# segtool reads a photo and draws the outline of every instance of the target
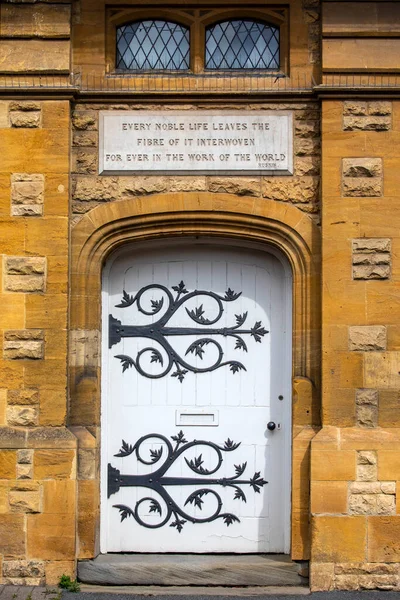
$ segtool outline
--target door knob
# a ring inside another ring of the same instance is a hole
[[[267,426],[268,430],[272,431],[276,429],[276,425],[274,421],[273,423],[272,421],[267,424]]]

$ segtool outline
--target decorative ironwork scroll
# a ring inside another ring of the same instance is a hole
[[[210,441],[196,440],[189,442],[184,438],[184,434],[181,430],[177,435],[170,437],[175,443],[174,447],[167,437],[156,433],[148,434],[142,437],[133,445],[122,440],[122,447],[115,457],[126,457],[134,453],[138,461],[146,466],[158,463],[164,456],[164,461],[156,471],[143,475],[129,475],[123,474],[109,463],[108,468],[108,497],[118,492],[121,487],[142,487],[147,488],[158,494],[164,505],[164,515],[161,502],[155,498],[146,496],[137,501],[134,508],[121,504],[112,505],[120,511],[121,522],[130,516],[141,526],[152,529],[163,527],[173,518],[170,527],[175,527],[180,533],[185,522],[200,523],[211,522],[221,518],[227,526],[241,521],[234,513],[222,512],[223,504],[221,497],[211,486],[229,487],[234,490],[234,498],[246,502],[246,496],[240,485],[249,485],[257,493],[267,483],[257,471],[251,479],[240,479],[247,466],[246,462],[234,466],[236,474],[231,477],[217,478],[209,477],[218,471],[223,462],[223,453],[235,451],[241,444],[228,439],[222,447]],[[212,468],[207,468],[204,464],[202,453],[191,459],[184,457],[187,465],[198,477],[169,477],[165,475],[179,457],[190,448],[199,446],[210,448],[216,452],[216,465]],[[212,514],[203,518],[194,517],[181,508],[166,490],[167,486],[200,486],[186,498],[184,506],[191,505],[202,511],[205,496],[210,495],[216,500],[216,508]],[[148,459],[143,458],[140,452],[140,445],[151,439],[159,440],[167,446],[165,454],[163,444],[156,450],[150,449]],[[149,501],[149,512],[158,514],[161,520],[156,523],[147,523],[140,514],[140,507]]]
[[[154,374],[146,372],[140,363],[144,353],[151,352],[151,363],[159,363],[163,368],[165,359],[159,349],[152,347],[146,347],[139,351],[135,359],[122,353],[114,356],[121,361],[123,372],[133,366],[142,376],[154,379],[162,378],[170,372],[175,364],[176,370],[170,375],[182,382],[188,371],[195,373],[209,372],[228,365],[232,373],[247,369],[241,362],[233,360],[223,361],[224,353],[220,343],[210,336],[220,335],[234,338],[236,342],[235,348],[247,352],[247,346],[242,336],[250,334],[257,343],[269,332],[263,327],[261,321],[256,321],[253,327],[247,329],[241,328],[248,316],[247,311],[242,314],[235,315],[236,325],[220,328],[210,327],[220,320],[224,311],[223,303],[235,301],[241,295],[228,288],[224,296],[205,290],[196,290],[188,293],[182,280],[178,285],[171,287],[176,293],[175,299],[169,288],[159,284],[151,284],[141,288],[135,296],[128,294],[124,289],[122,300],[116,307],[126,308],[136,304],[138,311],[144,315],[152,316],[162,312],[166,305],[166,309],[157,321],[148,325],[123,325],[120,321],[109,314],[109,348],[118,343],[125,337],[138,337],[147,338],[158,343],[166,353],[167,363],[161,373]],[[184,354],[192,354],[202,360],[207,346],[216,348],[218,355],[213,365],[203,368],[199,368],[192,365],[178,354],[166,338],[172,336],[199,335],[206,336],[191,343]],[[186,307],[186,312],[192,321],[201,327],[167,327],[168,322],[183,304],[192,298],[201,296],[211,298],[216,302],[217,316],[209,320],[205,315],[203,304],[190,310]],[[142,306],[142,295],[149,290],[159,290],[165,295],[157,300],[151,300],[149,310]]]

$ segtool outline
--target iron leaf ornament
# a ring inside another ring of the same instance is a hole
[[[235,451],[241,444],[229,439],[222,446],[210,441],[200,440],[187,441],[182,430],[177,435],[171,436],[171,440],[160,434],[152,433],[143,436],[133,445],[122,440],[121,449],[114,456],[123,458],[135,453],[137,461],[145,465],[162,464],[153,472],[142,475],[131,475],[123,474],[109,463],[108,468],[108,497],[118,492],[121,487],[135,487],[146,488],[157,494],[160,500],[146,495],[137,501],[134,508],[121,504],[114,504],[113,507],[119,510],[121,522],[130,517],[143,527],[157,529],[168,524],[180,533],[186,522],[198,524],[214,521],[221,518],[227,526],[241,522],[237,515],[222,511],[223,505],[221,497],[213,487],[231,488],[234,492],[233,498],[246,503],[247,498],[241,486],[248,485],[257,493],[267,483],[257,471],[251,479],[241,479],[247,467],[247,462],[234,466],[235,474],[230,477],[212,477],[220,468],[223,462],[223,453]],[[203,451],[194,458],[183,457],[190,470],[201,477],[174,477],[168,476],[169,469],[187,450],[194,447],[203,447]],[[182,507],[174,500],[167,490],[168,486],[198,486],[196,490],[190,493]],[[205,496],[213,498],[215,507],[212,513],[203,517],[193,516],[187,512],[186,506],[191,505],[199,511],[203,510]],[[215,452],[216,462],[215,466],[204,466],[203,453],[205,448],[210,448]],[[149,440],[161,442],[158,449],[148,449],[149,455],[145,459],[141,453],[141,445],[147,445]],[[157,522],[146,522],[140,512],[141,508],[147,508],[148,512],[160,517]]]
[[[118,354],[114,357],[120,360],[123,372],[132,367],[142,376],[153,379],[159,379],[169,374],[182,383],[187,373],[192,372],[196,374],[210,372],[227,365],[233,374],[246,369],[242,362],[234,360],[223,361],[224,353],[221,345],[214,336],[232,337],[235,341],[235,349],[247,352],[248,348],[242,336],[249,335],[258,343],[269,332],[263,327],[261,321],[257,321],[250,329],[242,328],[248,317],[248,312],[236,315],[236,324],[229,327],[213,327],[222,317],[224,310],[224,303],[233,302],[241,296],[242,292],[236,292],[230,288],[222,295],[207,290],[197,290],[190,292],[186,289],[185,283],[182,281],[177,285],[171,287],[176,296],[165,286],[158,284],[152,284],[142,287],[136,295],[130,295],[123,289],[122,299],[116,308],[127,308],[135,305],[138,311],[147,316],[161,315],[156,322],[146,325],[124,325],[110,314],[109,319],[109,348],[120,342],[123,337],[149,338],[165,351],[165,357],[158,348],[148,346],[140,350],[134,358],[125,354]],[[168,323],[174,314],[189,300],[198,297],[210,298],[216,302],[217,316],[209,319],[204,306],[204,301],[194,308],[185,308],[190,319],[201,327],[169,327]],[[188,336],[199,335],[203,336],[190,344],[183,357],[174,349],[168,338],[175,336]],[[202,368],[194,366],[185,358],[191,355],[202,360],[210,346],[217,350],[217,358],[212,365]],[[150,373],[143,367],[142,356],[150,352],[150,363],[157,363],[163,368],[160,373]],[[159,299],[151,299],[149,305],[145,307],[143,296],[146,292],[158,290],[163,294]]]

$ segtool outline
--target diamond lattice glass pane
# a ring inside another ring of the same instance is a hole
[[[206,30],[206,48],[205,65],[206,69],[279,69],[279,29],[275,27],[256,21],[248,19],[244,20],[234,19],[209,26]]]
[[[145,20],[125,25],[117,28],[117,51],[116,68],[123,70],[189,70],[189,28],[172,22],[160,20]]]

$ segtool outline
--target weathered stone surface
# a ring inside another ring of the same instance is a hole
[[[7,413],[6,411],[8,425],[13,426],[34,426],[38,424],[39,417],[39,413],[37,408],[33,407],[21,406],[14,405],[7,408]]]
[[[4,345],[3,343],[4,358],[11,360],[27,359],[31,359],[35,360],[44,358],[44,346],[43,331],[31,329],[32,330],[13,330],[5,331],[4,336]]]
[[[261,192],[261,183],[259,178],[239,177],[208,177],[208,188],[210,192],[219,193],[229,193],[241,196],[260,196]]]
[[[13,205],[11,208],[11,215],[14,216],[28,217],[41,216],[43,213],[43,205]]]
[[[210,585],[260,585],[264,586],[281,585],[299,585],[299,577],[293,563],[289,562],[287,557],[277,555],[272,559],[267,556],[247,555],[226,555],[222,557],[215,555],[170,555],[166,554],[150,555],[109,554],[98,556],[95,560],[79,561],[78,566],[78,578],[83,582],[99,584],[111,581],[119,585],[204,585],[205,580]],[[268,568],[270,563],[272,568]]]
[[[274,178],[263,178],[262,185],[262,193],[263,197],[274,200],[297,203],[314,202],[318,200],[319,188],[319,178],[315,177],[301,177],[281,178],[278,177]]]
[[[15,561],[3,561],[3,576],[10,577],[44,577],[45,573],[45,563],[41,561],[13,560]]]
[[[11,198],[12,204],[19,205],[42,205],[44,198],[44,176],[40,174],[34,174],[30,175],[26,174],[13,174],[11,180]]]
[[[5,262],[5,267],[4,286],[7,291],[26,292],[40,292],[45,291],[45,282],[46,258],[40,257],[6,257]]]
[[[64,73],[69,71],[70,63],[70,44],[69,40],[56,40],[26,39],[22,41],[18,39],[2,39],[1,69],[3,73],[38,73],[43,72]]]
[[[343,179],[343,197],[378,197],[382,196],[383,190],[383,182],[381,177],[348,177]]]
[[[44,341],[11,341],[9,342],[4,342],[3,350],[4,358],[10,360],[29,359],[33,360],[44,359]]]
[[[320,145],[320,140],[317,138],[308,139],[306,138],[295,138],[294,143],[294,152],[295,156],[307,156],[318,155],[320,151],[321,146]]]
[[[359,587],[359,579],[357,575],[336,575],[335,578],[335,589],[340,590],[357,590]]]
[[[40,512],[40,497],[39,493],[35,492],[15,491],[10,491],[9,496],[9,501],[11,512],[36,513]]]
[[[97,330],[74,330],[70,332],[70,350],[69,354],[70,358],[70,365],[74,367],[100,367],[100,332]]]
[[[207,182],[205,176],[195,177],[188,177],[184,176],[180,177],[177,176],[172,178],[170,185],[170,192],[207,191]]]
[[[15,5],[8,4],[1,6],[2,35],[9,37],[32,37],[47,38],[68,37],[70,33],[70,6],[63,6],[55,4],[42,4],[40,3],[35,6],[29,6],[24,3]]]
[[[363,177],[377,177],[382,176],[383,172],[382,162],[382,158],[343,158],[342,168],[343,176],[352,178]]]
[[[360,465],[376,465],[377,463],[377,455],[375,451],[358,451],[357,454],[357,464]]]
[[[16,467],[16,476],[17,480],[32,479],[33,479],[33,465],[31,464],[17,464]]]
[[[159,193],[164,192],[168,189],[169,181],[167,177],[151,176],[139,176],[135,177],[121,177],[119,180],[119,191],[121,199],[133,196],[145,195],[155,193]]]
[[[294,176],[318,176],[320,173],[321,162],[319,156],[310,156],[306,157],[300,157],[295,160],[294,165]]]
[[[78,451],[78,480],[90,480],[96,478],[96,449],[81,449],[81,447]]]
[[[28,100],[19,100],[17,101],[11,101],[9,104],[9,111],[40,111],[43,105],[39,102]]]
[[[36,128],[40,127],[41,123],[41,113],[33,111],[25,112],[27,111],[17,111],[13,112],[10,112],[10,121],[11,127],[18,128]]]
[[[371,428],[373,427],[377,427],[378,423],[378,407],[370,405],[358,405],[356,408],[356,417],[357,425],[361,427]]]
[[[17,460],[18,464],[31,464],[33,460],[33,451],[28,449],[22,449],[17,451]]]
[[[97,152],[93,151],[83,150],[79,149],[73,156],[74,160],[72,171],[79,174],[89,175],[97,173]]]
[[[389,101],[369,101],[368,104],[368,115],[379,115],[383,116],[392,114],[393,103]]]
[[[320,133],[320,125],[318,120],[306,121],[301,121],[295,120],[295,135],[301,138],[310,138],[319,137]]]
[[[317,563],[311,562],[310,567],[310,586],[312,592],[331,591],[334,587],[334,563]]]
[[[345,131],[387,131],[391,129],[391,116],[368,116],[364,117],[356,116],[345,116],[343,120],[343,127]]]
[[[96,131],[87,131],[83,130],[83,131],[78,130],[73,132],[73,146],[78,147],[93,147],[97,145],[98,141],[98,136]]]
[[[358,254],[391,253],[391,242],[390,238],[367,238],[365,237],[363,238],[352,239],[352,249],[353,253]]]
[[[34,405],[39,403],[39,391],[36,389],[31,389],[27,389],[15,390],[8,390],[7,395],[7,401],[8,405]]]
[[[27,558],[34,558],[40,557],[40,559],[53,561],[62,560],[73,560],[75,557],[75,521],[72,515],[69,516],[56,514],[28,514],[27,517]]]
[[[385,351],[387,344],[387,331],[385,326],[351,326],[349,329],[349,349],[352,351]]]
[[[92,201],[105,202],[117,199],[119,194],[118,191],[118,180],[115,178],[85,177],[77,180],[73,193],[73,198],[75,201],[86,202]]]
[[[369,575],[360,575],[359,580],[359,585],[360,589],[367,590],[381,590],[385,591],[390,590],[397,589],[399,580],[397,575],[377,575],[373,576]]]
[[[18,448],[18,449],[26,447],[26,435],[25,431],[11,427],[0,427],[0,449]]]
[[[343,106],[343,115],[367,115],[368,111],[368,103],[363,101],[355,101],[349,100],[351,101],[344,101]]]
[[[72,121],[73,127],[77,130],[92,131],[98,129],[97,112],[95,111],[76,111],[72,117]]]
[[[27,447],[32,448],[76,448],[77,442],[76,438],[69,430],[64,427],[38,427],[27,432]]]
[[[379,398],[378,390],[370,389],[365,389],[361,388],[356,390],[355,400],[357,405],[367,405],[378,406],[378,402]]]
[[[394,495],[382,494],[377,494],[377,515],[396,515],[396,499]]]

